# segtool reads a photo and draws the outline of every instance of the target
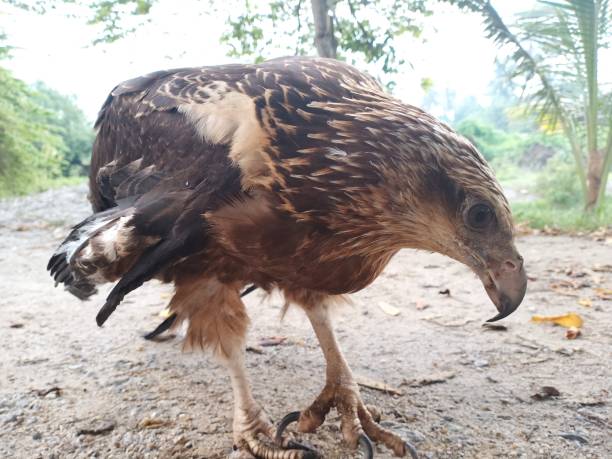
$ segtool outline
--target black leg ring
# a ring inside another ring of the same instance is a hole
[[[362,452],[362,457],[365,459],[373,459],[374,455],[373,449],[373,445],[371,441],[368,436],[364,433],[359,435],[358,444]]]

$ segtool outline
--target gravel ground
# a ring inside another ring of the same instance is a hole
[[[481,323],[495,313],[478,280],[463,266],[437,255],[403,250],[372,286],[353,296],[353,304],[339,309],[336,321],[339,338],[356,375],[365,383],[386,384],[387,391],[361,387],[364,400],[381,408],[384,423],[411,439],[425,458],[523,457],[528,458],[612,458],[612,420],[610,414],[612,386],[612,298],[603,290],[612,288],[612,240],[531,234],[517,241],[532,280],[524,304],[497,330],[484,329]],[[34,196],[0,201],[0,349],[0,458],[80,458],[84,457],[185,458],[223,458],[231,448],[231,389],[223,369],[205,353],[182,353],[180,332],[161,342],[145,342],[140,336],[156,326],[172,289],[153,282],[129,296],[103,328],[96,328],[94,317],[104,292],[84,304],[54,286],[45,269],[47,258],[72,225],[88,214],[85,186],[53,190]],[[248,359],[255,395],[273,419],[310,404],[324,383],[324,361],[302,312],[294,309],[280,322],[280,298],[254,293],[245,298],[252,318]],[[333,414],[317,433],[300,437],[331,458],[356,457],[341,444],[338,421]],[[585,319],[581,337],[568,341],[562,328],[530,322],[532,314],[563,314],[573,310]],[[533,398],[545,386],[557,389],[559,396]],[[377,447],[376,458],[391,457],[387,450]],[[384,312],[397,307],[397,316]]]

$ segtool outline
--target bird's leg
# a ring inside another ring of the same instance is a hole
[[[326,361],[326,383],[324,389],[311,406],[302,412],[299,417],[297,429],[302,432],[312,432],[321,425],[331,408],[335,407],[341,418],[341,432],[348,445],[354,448],[359,444],[366,449],[370,449],[368,456],[372,457],[370,439],[375,442],[381,442],[389,448],[398,456],[404,456],[408,453],[415,458],[414,448],[394,433],[381,427],[373,418],[372,414],[364,404],[361,398],[358,386],[336,340],[329,314],[328,309],[325,305],[306,308],[306,312],[318,339]]]
[[[234,399],[233,437],[234,441],[235,458],[254,457],[260,459],[313,459],[319,456],[315,452],[295,442],[288,440],[282,441],[280,445],[275,445],[270,442],[274,439],[275,430],[264,411],[254,399],[251,391],[245,366],[245,352],[242,343],[239,339],[237,345],[232,347],[227,354],[221,358],[230,375]],[[268,437],[269,442],[263,441],[260,436]]]
[[[175,280],[175,293],[170,303],[170,310],[176,314],[178,323],[188,319],[186,345],[212,350],[228,371],[232,384],[234,403],[233,436],[235,450],[232,456],[265,459],[304,459],[316,457],[313,452],[289,441],[274,443],[274,428],[263,410],[255,401],[252,395],[245,366],[245,341],[249,320],[238,290],[239,285],[227,285],[215,279],[202,279],[196,276]]]

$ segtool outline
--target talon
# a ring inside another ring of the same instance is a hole
[[[363,453],[362,456],[365,459],[373,459],[374,455],[372,442],[366,434],[363,433],[358,436],[358,444]]]
[[[410,455],[412,459],[419,459],[419,457],[415,447],[411,444],[408,442],[404,442],[405,448],[406,450]]]
[[[299,411],[295,411],[286,415],[280,422],[275,435],[275,443],[284,449],[304,451],[304,452],[300,459],[321,459],[321,455],[317,451],[310,447],[290,439],[285,442],[283,440],[283,434],[288,425],[298,421],[301,413]]]
[[[277,429],[275,437],[275,442],[280,445],[282,442],[282,436],[287,426],[293,423],[298,421],[301,413],[299,411],[295,411],[288,414],[281,420]]]

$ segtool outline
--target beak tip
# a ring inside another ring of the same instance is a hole
[[[527,280],[526,273],[522,265],[520,270],[509,275],[496,279],[490,273],[485,283],[485,288],[489,296],[498,309],[498,314],[487,320],[487,323],[495,322],[505,318],[514,312],[522,302],[526,293],[527,285]]]

